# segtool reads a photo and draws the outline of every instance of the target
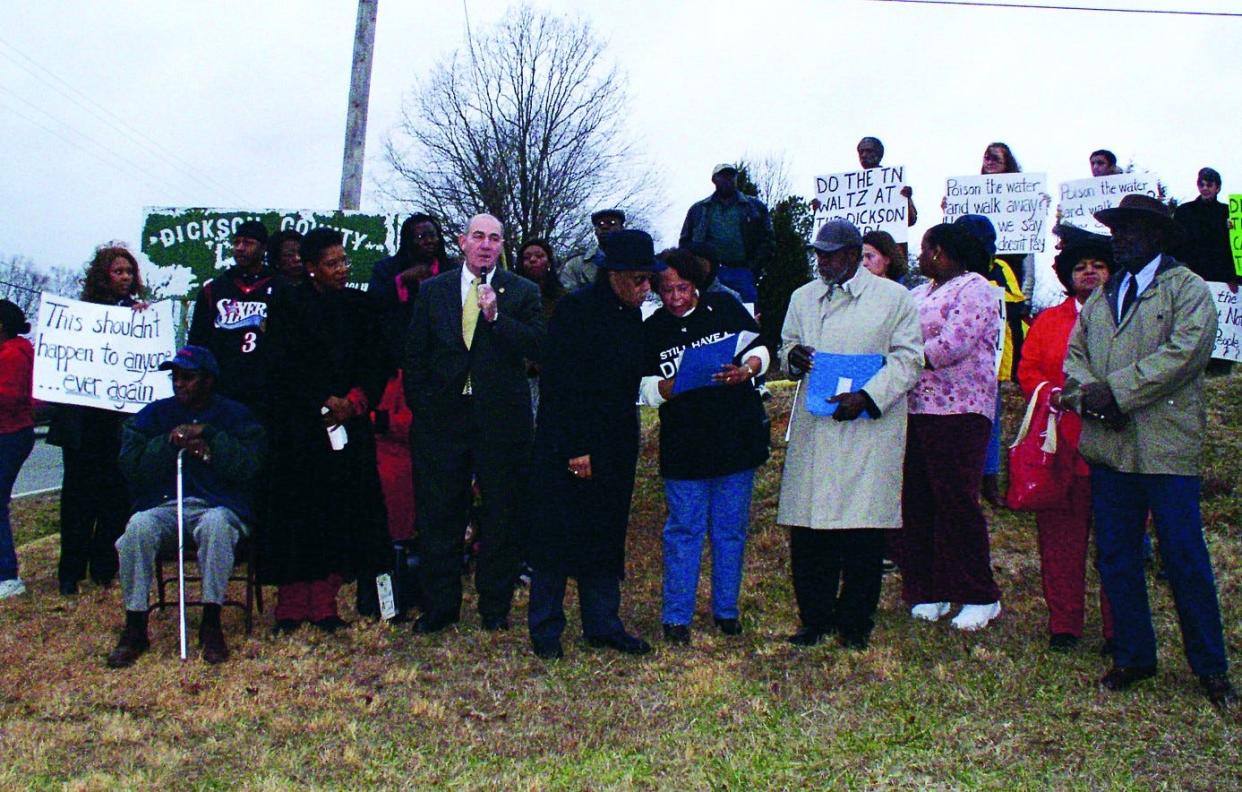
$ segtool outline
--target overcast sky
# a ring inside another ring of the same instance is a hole
[[[1051,183],[1089,176],[1088,153],[1103,146],[1161,176],[1180,200],[1194,198],[1196,169],[1208,163],[1223,173],[1225,192],[1242,190],[1242,152],[1236,142],[1242,95],[1232,87],[1227,64],[1242,37],[1242,19],[934,6],[859,0],[720,2],[548,0],[532,4],[587,19],[609,43],[609,54],[628,76],[629,127],[664,182],[669,209],[649,231],[674,242],[687,205],[710,192],[710,168],[717,161],[784,156],[794,191],[811,197],[814,175],[857,167],[854,146],[861,135],[878,135],[887,146],[885,164],[904,165],[923,219],[917,232],[938,221],[944,177],[977,173],[985,144],[995,139],[1009,142],[1025,171],[1044,171]],[[0,140],[5,154],[0,217],[0,255],[24,255],[42,266],[81,266],[106,239],[125,240],[137,246],[144,206],[228,206],[323,209],[336,207],[356,6],[354,0],[216,0],[212,2],[5,0],[0,5]],[[434,62],[465,41],[463,4],[380,0],[372,80],[363,209],[385,209],[375,184],[386,176],[381,141],[397,119],[403,97]],[[1071,4],[1240,12],[1238,0],[1086,0]],[[468,0],[469,19],[476,32],[502,17],[508,2]]]

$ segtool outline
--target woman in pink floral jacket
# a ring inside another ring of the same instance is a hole
[[[996,347],[1000,326],[998,299],[983,274],[989,260],[982,246],[964,228],[943,224],[931,228],[924,236],[918,265],[932,281],[913,289],[924,338],[925,368],[909,397],[909,413],[903,489],[902,593],[915,618],[934,621],[946,615],[955,601],[963,605],[952,626],[964,630],[980,630],[1000,613],[999,592],[991,573],[988,529],[979,501],[981,475],[997,398],[996,379]]]

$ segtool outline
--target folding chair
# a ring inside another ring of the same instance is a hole
[[[238,600],[227,597],[222,606],[239,608],[243,613],[246,634],[252,631],[254,611],[264,612],[262,588],[257,579],[257,553],[253,537],[242,537],[235,548],[234,572],[229,578],[230,582],[243,582],[245,589],[244,600]],[[161,548],[157,558],[156,570],[157,586],[157,600],[152,609],[177,608],[180,602],[166,598],[166,587],[178,585],[177,564],[177,547],[171,543]],[[197,564],[197,545],[188,534],[185,539],[183,560],[187,564]],[[186,606],[202,606],[201,594],[200,598],[186,599]],[[186,575],[185,582],[201,582],[201,575]],[[174,565],[169,574],[165,575],[165,563]],[[245,570],[237,569],[244,564]]]

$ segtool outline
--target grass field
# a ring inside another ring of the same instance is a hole
[[[102,665],[123,620],[118,591],[85,586],[79,598],[56,595],[54,535],[28,543],[19,551],[30,595],[0,603],[0,789],[232,788],[751,789],[901,788],[1082,789],[1236,789],[1242,787],[1242,724],[1211,709],[1185,664],[1168,589],[1150,579],[1161,647],[1159,677],[1123,695],[1104,692],[1095,683],[1109,662],[1099,655],[1099,619],[1092,595],[1085,641],[1070,655],[1047,652],[1033,521],[1027,514],[992,513],[993,561],[1005,609],[999,621],[977,635],[911,621],[899,600],[899,579],[887,577],[878,625],[868,651],[849,652],[831,643],[800,651],[782,640],[796,627],[784,531],[773,525],[789,393],[782,390],[769,405],[776,449],[758,479],[742,602],[744,635],[728,640],[712,630],[703,589],[691,647],[670,648],[659,641],[660,534],[664,502],[648,434],[632,518],[623,617],[658,648],[647,658],[625,657],[567,641],[565,660],[545,664],[530,654],[524,629],[485,634],[467,602],[463,625],[428,640],[400,627],[363,623],[330,637],[307,630],[277,639],[269,638],[270,611],[247,639],[235,614],[225,616],[234,658],[221,667],[177,660],[176,615],[152,616],[153,650],[131,669],[111,672]],[[1237,488],[1242,448],[1242,405],[1235,378],[1213,381],[1204,509],[1232,658],[1242,657],[1242,494]],[[20,538],[55,531],[55,501],[34,499],[13,504]],[[525,592],[520,593],[515,622],[525,617]],[[566,639],[578,633],[573,615]]]

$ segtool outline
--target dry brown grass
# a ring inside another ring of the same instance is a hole
[[[270,613],[247,638],[234,615],[225,618],[235,657],[222,667],[178,661],[175,614],[152,617],[153,650],[132,669],[111,672],[102,666],[123,619],[118,592],[85,587],[82,596],[65,600],[56,594],[54,536],[21,548],[23,572],[32,594],[0,604],[0,788],[382,788],[431,787],[527,789],[672,788],[1239,788],[1242,784],[1241,728],[1207,706],[1184,662],[1168,591],[1153,581],[1163,668],[1156,682],[1122,695],[1103,693],[1094,682],[1108,663],[1095,653],[1099,621],[1092,610],[1083,648],[1067,656],[1047,653],[1032,520],[1009,512],[993,518],[995,564],[1006,611],[996,626],[974,636],[910,622],[899,602],[897,579],[886,580],[880,620],[870,650],[853,654],[829,645],[798,651],[781,640],[795,626],[784,533],[773,525],[781,449],[758,479],[742,606],[745,635],[729,640],[712,631],[703,589],[693,645],[634,660],[568,643],[565,660],[546,664],[528,652],[524,629],[485,634],[471,615],[460,627],[427,640],[401,627],[362,623],[330,638],[307,630],[277,640],[267,636]],[[1219,481],[1204,507],[1233,657],[1242,638],[1242,544],[1238,534],[1242,505],[1236,489],[1242,414],[1233,379],[1212,384],[1214,434],[1204,481]],[[623,613],[630,626],[651,639],[659,634],[661,491],[648,438],[632,523]],[[28,532],[55,526],[54,508],[31,501],[14,510]],[[771,402],[775,439],[783,432],[788,392]],[[523,592],[514,615],[526,614]]]

